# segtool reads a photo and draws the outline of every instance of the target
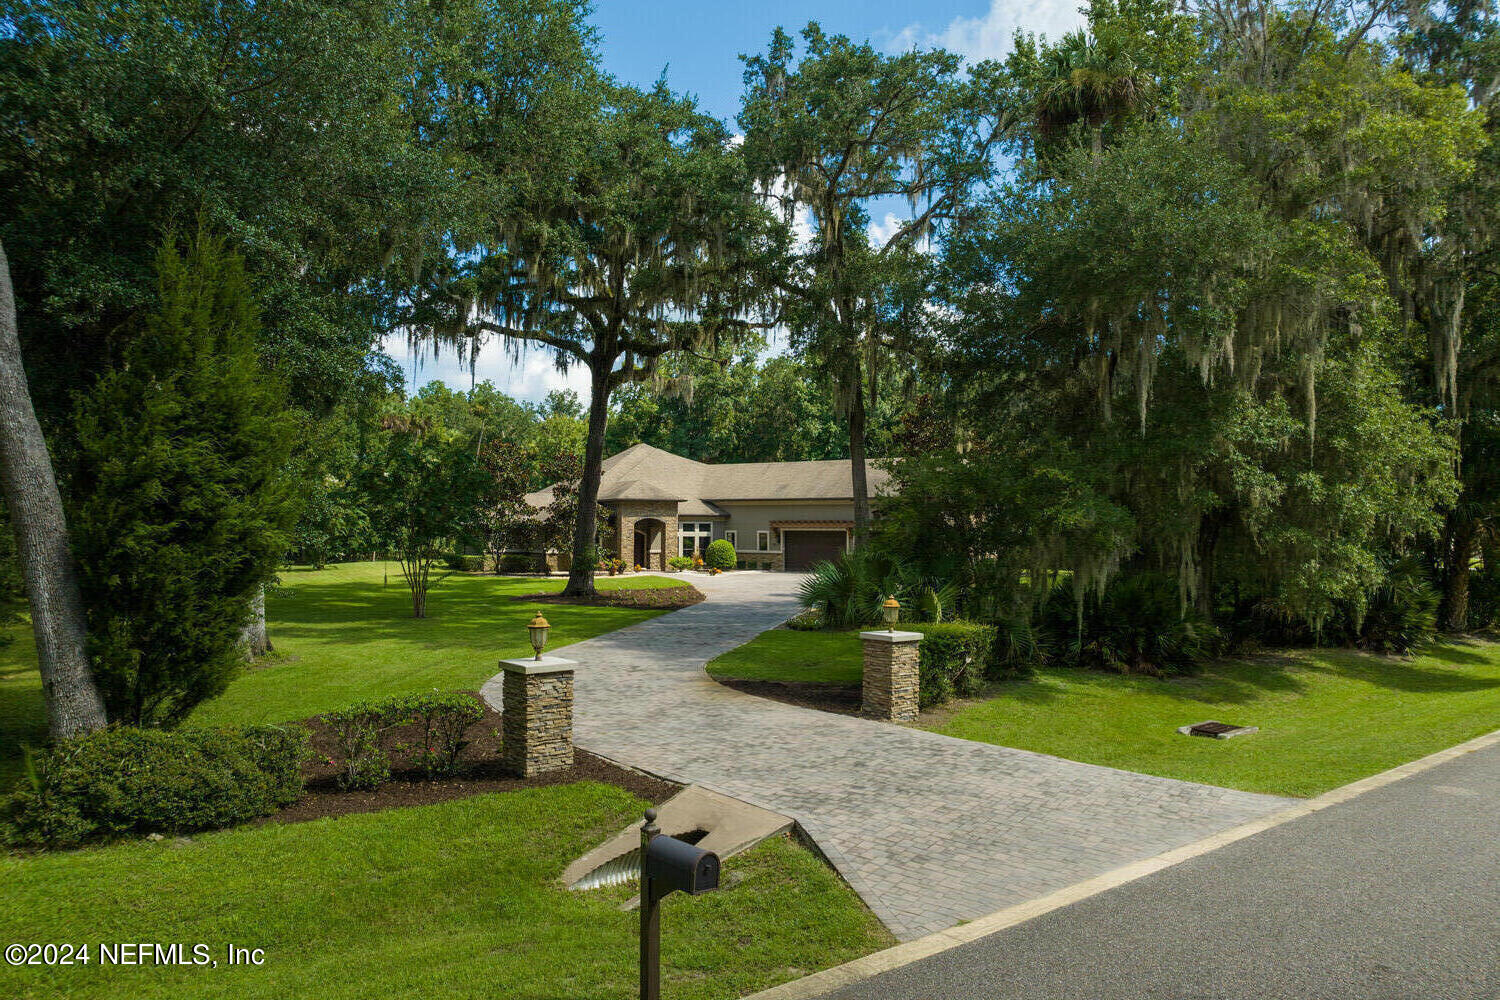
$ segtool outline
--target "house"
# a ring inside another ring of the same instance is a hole
[[[852,470],[850,460],[717,464],[700,463],[645,444],[637,444],[604,460],[598,498],[609,514],[611,532],[600,541],[604,552],[628,565],[664,570],[670,557],[700,555],[712,540],[723,538],[734,544],[740,566],[752,568],[804,570],[819,561],[834,558],[850,547],[853,527]],[[886,471],[869,465],[867,472],[869,494],[876,497],[890,478]],[[553,500],[551,487],[526,497],[535,508],[544,508]],[[548,554],[555,568],[562,568],[568,557],[555,560]]]

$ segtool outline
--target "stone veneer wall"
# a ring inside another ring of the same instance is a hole
[[[888,721],[914,721],[918,714],[920,634],[902,642],[862,637],[864,671],[863,675],[862,710],[864,715]]]
[[[618,501],[615,505],[617,513],[616,556],[628,566],[633,563],[635,527],[638,521],[649,518],[659,520],[665,525],[661,551],[653,555],[648,548],[646,569],[666,570],[666,561],[678,553],[678,518],[676,501]]]
[[[572,719],[574,696],[573,670],[559,670],[554,672],[528,674],[506,671],[503,681],[502,745],[502,763],[510,772],[522,777],[529,777],[549,771],[571,767],[574,761],[572,734]]]

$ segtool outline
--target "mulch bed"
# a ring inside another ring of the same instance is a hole
[[[591,597],[569,597],[554,593],[523,595],[512,598],[513,601],[538,604],[551,604],[618,607],[637,609],[655,609],[676,610],[700,603],[706,599],[705,594],[688,584],[682,587],[643,589],[634,590],[629,589],[602,591]]]
[[[392,779],[373,791],[339,790],[336,780],[338,767],[328,761],[337,759],[333,731],[318,717],[303,722],[312,732],[313,757],[303,766],[307,790],[298,802],[259,822],[292,823],[322,818],[380,811],[391,808],[432,804],[481,794],[566,784],[588,780],[614,785],[658,805],[681,787],[616,765],[575,747],[573,767],[524,780],[506,772],[499,761],[501,715],[485,704],[485,715],[465,733],[470,742],[461,755],[461,771],[452,777],[426,781],[419,769],[401,770],[399,756],[392,755]],[[389,730],[384,744],[416,743],[421,734],[416,726]]]
[[[804,682],[786,682],[715,678],[720,684],[745,693],[802,707],[848,715],[859,715],[862,703],[862,688],[857,685],[840,685]]]

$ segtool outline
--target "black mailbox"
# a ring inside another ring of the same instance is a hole
[[[718,889],[720,861],[717,855],[680,840],[663,835],[651,837],[645,853],[645,874],[654,902],[675,891],[683,891],[694,896]]]

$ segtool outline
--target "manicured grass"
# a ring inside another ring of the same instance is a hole
[[[22,764],[22,748],[26,746],[40,746],[46,741],[47,725],[40,677],[36,669],[35,643],[29,620],[4,625],[0,630],[13,640],[0,648],[0,796],[8,791],[19,776]]]
[[[777,629],[763,633],[750,643],[721,655],[708,663],[706,669],[712,677],[728,679],[790,681],[844,685],[859,685],[862,679],[862,651],[857,634],[853,632],[797,631],[789,629]]]
[[[1164,681],[1064,670],[1044,670],[1033,680],[1000,685],[993,697],[957,711],[938,732],[1163,776],[1274,794],[1308,797],[1500,728],[1500,646],[1485,641],[1439,644],[1413,658],[1401,659],[1343,650],[1319,650],[1219,664],[1197,677]],[[1174,728],[1210,719],[1262,728],[1260,733],[1223,741],[1177,735]]]
[[[0,996],[84,1000],[145,997],[277,998],[314,995],[332,1000],[394,997],[613,1000],[635,994],[637,913],[618,910],[633,886],[573,894],[556,882],[566,864],[629,821],[638,821],[645,803],[614,787],[584,783],[470,798],[434,806],[198,836],[186,844],[138,842],[51,856],[0,859],[0,942],[90,942],[92,965],[67,968],[0,968]],[[888,934],[828,868],[788,840],[776,840],[724,864],[724,891],[695,898],[675,895],[663,906],[663,994],[682,1000],[735,997],[891,944]],[[98,942],[205,942],[219,968],[100,967]],[[228,967],[223,950],[227,944],[265,949],[265,965]]]
[[[521,595],[562,590],[563,578],[507,577],[448,574],[430,591],[427,619],[412,619],[409,593],[396,563],[351,563],[316,571],[301,567],[282,573],[282,585],[268,594],[268,622],[275,653],[238,677],[223,696],[202,706],[190,721],[195,724],[243,724],[292,721],[364,700],[429,690],[475,689],[497,672],[497,660],[531,654],[525,624],[540,606],[512,599]],[[39,746],[46,738],[45,714],[29,621],[4,627],[15,641],[0,648],[0,789],[8,789],[20,772],[23,746]],[[656,616],[661,611],[547,604],[543,608],[552,628],[548,649],[579,641]],[[688,587],[687,579],[640,574],[596,579],[600,590]]]
[[[996,684],[985,697],[925,716],[926,725],[944,734],[1151,774],[1273,794],[1308,797],[1500,728],[1500,644],[1477,641],[1435,644],[1416,657],[1395,658],[1347,650],[1305,650],[1217,663],[1195,677],[1162,680],[1060,668],[1042,670],[1034,678]],[[861,681],[859,639],[854,633],[777,631],[767,632],[709,665],[714,676],[853,684]],[[1262,728],[1260,733],[1223,741],[1177,735],[1176,727],[1212,719]]]
[[[661,611],[566,605],[534,605],[513,599],[525,594],[562,591],[563,578],[508,577],[462,574],[446,575],[428,594],[428,618],[412,619],[409,593],[396,563],[352,563],[320,570],[296,569],[282,573],[282,586],[268,595],[267,611],[275,657],[240,676],[223,696],[200,707],[191,721],[202,724],[280,722],[303,718],[360,701],[434,689],[475,689],[498,671],[497,660],[531,654],[525,624],[540,607],[551,625],[549,650],[655,617]],[[597,579],[599,589],[650,589],[685,586],[689,581],[641,574]]]

